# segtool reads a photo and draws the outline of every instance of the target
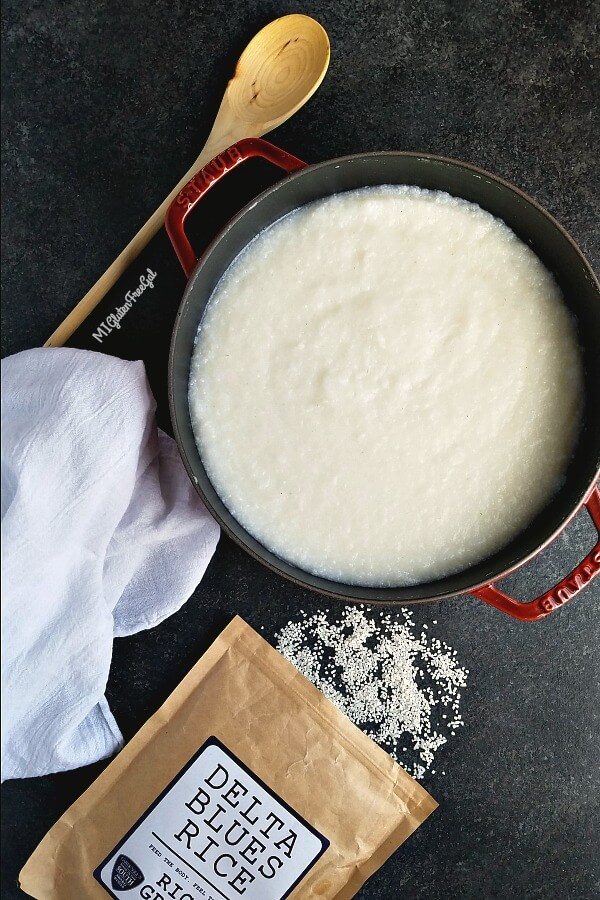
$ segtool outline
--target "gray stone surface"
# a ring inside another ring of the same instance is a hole
[[[495,171],[520,185],[558,216],[597,265],[600,257],[596,220],[598,127],[593,98],[598,83],[593,3],[480,2],[312,2],[191,3],[186,0],[112,3],[4,1],[3,72],[3,354],[40,344],[122,248],[199,151],[238,51],[263,23],[283,12],[304,11],[319,17],[331,35],[333,60],[325,83],[307,107],[273,136],[278,143],[310,161],[363,149],[418,149],[459,157]],[[439,756],[447,777],[431,776],[426,783],[441,807],[360,893],[363,898],[591,898],[600,896],[598,842],[600,781],[599,766],[600,587],[597,582],[564,609],[538,625],[521,625],[467,597],[415,609],[418,623],[438,619],[437,632],[452,644],[472,674],[464,699],[465,726]],[[269,573],[224,539],[197,593],[179,613],[149,633],[116,641],[107,696],[127,739],[150,715],[235,612],[239,613],[272,640],[278,628],[301,609],[328,605]],[[103,768],[102,764],[71,773],[3,786],[3,898],[17,897],[16,872],[51,824]],[[566,571],[592,545],[593,531],[584,513],[549,550],[506,583],[518,597],[528,598]]]

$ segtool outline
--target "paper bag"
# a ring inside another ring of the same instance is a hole
[[[108,897],[154,900],[278,900],[282,898],[351,898],[368,878],[437,806],[431,796],[240,618],[234,619],[164,703],[101,775],[50,830],[20,873],[21,888],[31,896],[48,900],[102,900]]]

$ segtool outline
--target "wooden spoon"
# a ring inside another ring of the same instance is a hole
[[[229,82],[207,142],[194,163],[159,207],[96,283],[80,301],[47,341],[45,346],[62,346],[107,293],[163,224],[166,212],[173,199],[194,174],[220,152],[242,138],[262,136],[287,120],[311,97],[323,80],[329,63],[330,49],[328,35],[319,23],[306,15],[292,14],[274,20],[254,36],[239,58],[233,78]]]

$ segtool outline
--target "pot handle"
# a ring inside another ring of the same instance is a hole
[[[542,595],[529,602],[517,601],[501,591],[491,583],[471,592],[475,596],[512,617],[522,621],[535,621],[549,615],[577,594],[600,573],[600,539],[595,546],[580,564],[556,585]],[[597,485],[584,503],[600,537],[600,488]]]
[[[289,174],[306,167],[307,163],[266,141],[259,138],[248,138],[239,141],[220,153],[210,162],[196,173],[171,203],[165,218],[165,228],[185,273],[189,279],[196,265],[198,258],[189,241],[185,232],[184,225],[187,216],[212,186],[239,164],[251,158],[259,157],[279,167]]]

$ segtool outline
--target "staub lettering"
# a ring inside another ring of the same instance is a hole
[[[193,203],[212,183],[220,178],[223,173],[234,167],[244,159],[237,148],[231,147],[218,156],[197,173],[194,177],[178,195],[176,200],[177,204],[189,208]]]
[[[563,583],[560,587],[550,592],[540,599],[540,605],[543,610],[548,613],[561,606],[574,596],[591,581],[600,570],[600,552],[593,554],[591,562],[583,564],[577,571],[572,578]]]
[[[269,880],[292,858],[298,834],[285,820],[271,810],[265,810],[261,801],[253,794],[251,785],[233,776],[225,765],[219,763],[184,805],[191,814],[173,837],[203,863],[209,863],[215,876],[226,880],[228,885],[241,895],[245,892],[245,886],[258,878]]]

